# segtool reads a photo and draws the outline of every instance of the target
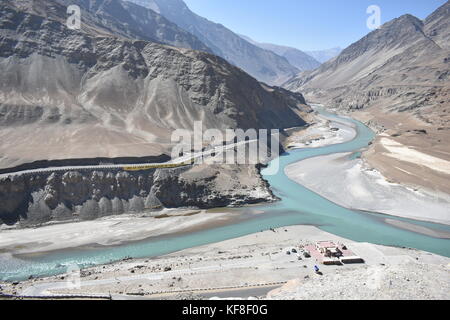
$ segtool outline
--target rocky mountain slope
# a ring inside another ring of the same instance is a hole
[[[210,21],[192,12],[182,0],[127,0],[154,10],[176,24],[180,27],[196,36],[212,50],[217,55],[222,57],[232,64],[241,68],[248,73],[259,80],[272,85],[280,85],[300,71],[290,64],[285,58],[278,55],[271,51],[260,48],[245,40],[222,25]]]
[[[199,42],[149,11],[117,0],[75,0],[82,8],[82,24],[80,30],[69,30],[65,25],[67,0],[23,0],[19,1],[5,0],[0,3],[0,129],[0,167],[10,167],[36,160],[106,157],[132,157],[158,155],[169,152],[171,132],[175,129],[192,129],[194,120],[202,120],[205,128],[281,128],[306,124],[299,115],[299,109],[305,102],[301,94],[292,94],[287,91],[262,85],[252,77],[218,57],[204,52],[178,48],[157,43],[171,39],[164,33],[173,34],[170,44],[200,46]],[[152,19],[142,21],[139,15],[156,18],[158,23],[152,25]],[[160,38],[153,41],[152,36],[157,34]]]
[[[13,2],[15,6],[20,12],[45,17],[50,20],[65,23],[69,16],[66,12],[69,5],[78,5],[81,10],[82,30],[87,33],[94,35],[117,36],[139,40],[144,40],[184,48],[199,50],[212,53],[210,49],[197,38],[155,12],[129,2],[117,0],[58,0],[54,1],[42,0],[19,0]]]
[[[404,15],[385,24],[379,29],[372,32],[357,42],[345,49],[339,56],[323,65],[319,69],[309,72],[305,72],[285,84],[288,89],[299,90],[303,89],[308,90],[310,96],[320,100],[326,100],[339,107],[351,109],[360,109],[373,105],[381,97],[391,97],[392,102],[398,102],[390,107],[398,111],[406,109],[418,109],[425,107],[423,99],[426,91],[432,99],[448,86],[450,73],[449,68],[450,62],[449,58],[450,52],[441,39],[446,37],[450,32],[447,21],[450,16],[448,9],[450,5],[448,1],[445,5],[424,21],[410,15]]]
[[[312,70],[317,68],[322,64],[311,56],[300,50],[295,48],[273,44],[267,43],[259,43],[255,41],[248,37],[241,35],[244,39],[259,47],[273,52],[280,56],[286,58],[290,64],[302,71]]]
[[[377,142],[372,147],[370,161],[392,179],[417,185],[425,183],[428,188],[435,188],[434,180],[439,178],[442,174],[424,168],[417,159],[431,156],[449,161],[450,148],[446,142],[450,137],[450,53],[448,41],[450,34],[450,2],[447,2],[423,21],[411,15],[406,14],[385,24],[344,50],[339,56],[324,64],[317,70],[302,73],[284,85],[287,89],[306,92],[308,100],[321,102],[344,111],[354,112],[353,116],[365,121],[377,131],[389,135],[403,149],[395,156]],[[416,154],[417,150],[423,154]],[[407,153],[411,156],[403,156]]]

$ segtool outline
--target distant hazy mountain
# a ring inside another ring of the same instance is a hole
[[[281,128],[305,124],[297,112],[305,102],[301,94],[294,94],[280,88],[274,88],[263,85],[246,73],[217,56],[201,51],[177,48],[163,44],[202,46],[200,42],[154,12],[138,6],[114,0],[1,0],[0,5],[0,143],[0,167],[10,167],[31,161],[79,158],[148,156],[167,153],[171,146],[170,138],[172,130],[180,128],[192,129],[193,122],[202,120],[205,128]],[[79,4],[82,9],[81,30],[69,30],[66,25],[67,4]]]
[[[307,51],[305,51],[305,53],[311,56],[321,63],[324,63],[339,55],[342,51],[342,49],[338,47],[334,48],[333,48],[325,50]]]
[[[311,56],[300,50],[292,47],[278,45],[266,43],[259,43],[244,35],[239,35],[244,39],[257,46],[266,50],[269,50],[287,59],[289,63],[297,68],[302,71],[312,70],[315,69],[322,64]]]
[[[221,56],[229,62],[241,68],[248,73],[259,80],[271,84],[279,85],[301,71],[289,63],[287,59],[278,55],[271,51],[263,49],[252,44],[231,31],[222,25],[210,21],[192,12],[182,0],[127,0],[154,10],[187,31],[193,34],[209,47],[217,55]]]

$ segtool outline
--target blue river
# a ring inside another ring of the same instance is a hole
[[[128,257],[139,258],[154,257],[194,247],[239,237],[271,228],[295,225],[314,225],[325,231],[356,241],[394,246],[414,248],[450,257],[450,239],[440,239],[406,230],[388,224],[383,221],[387,216],[382,214],[353,211],[337,205],[289,179],[283,171],[286,166],[304,159],[326,154],[346,152],[357,152],[368,145],[375,135],[370,129],[358,121],[346,118],[357,126],[357,136],[350,142],[312,149],[300,149],[287,152],[278,158],[280,169],[276,175],[266,175],[267,171],[274,163],[269,163],[269,168],[262,171],[263,176],[269,183],[273,191],[281,200],[277,203],[261,205],[253,208],[264,212],[228,225],[195,232],[164,236],[112,247],[86,247],[48,253],[31,256],[0,260],[0,279],[8,281],[23,280],[31,277],[56,275],[67,271],[67,266],[76,264],[82,268],[117,261]],[[389,218],[402,221],[436,230],[450,232],[450,226],[389,216]],[[333,117],[339,117],[320,110],[322,114]]]

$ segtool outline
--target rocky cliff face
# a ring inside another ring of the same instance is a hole
[[[300,71],[297,68],[289,63],[287,59],[270,51],[259,47],[251,43],[220,24],[215,23],[197,15],[190,10],[182,0],[128,0],[156,11],[185,30],[191,33],[197,37],[204,43],[217,55],[222,57],[232,64],[239,67],[260,81],[273,85],[280,85]]]
[[[79,220],[90,220],[106,216],[132,212],[136,213],[163,208],[193,207],[200,208],[207,208],[242,205],[248,203],[257,203],[275,200],[264,181],[260,179],[258,171],[254,166],[231,166],[207,165],[172,169],[155,169],[137,172],[130,172],[118,170],[85,170],[45,173],[34,175],[22,175],[0,178],[0,224],[13,224],[18,223],[22,226],[30,226],[52,221]]]
[[[83,10],[81,30],[70,30],[65,26],[67,0],[46,1],[42,0],[27,0],[15,1],[5,0],[0,3],[0,139],[0,166],[4,168],[44,159],[139,157],[168,154],[172,146],[170,139],[173,129],[192,129],[194,121],[203,121],[204,128],[216,128],[222,130],[229,128],[280,128],[297,126],[305,124],[298,112],[305,102],[301,94],[293,95],[283,90],[262,85],[252,77],[218,57],[201,51],[178,48],[148,41],[150,35],[165,35],[175,30],[175,38],[185,43],[191,43],[168,22],[152,23],[154,14],[131,4],[125,4],[118,0],[76,0]]]

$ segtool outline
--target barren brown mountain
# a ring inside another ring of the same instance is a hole
[[[192,12],[182,0],[126,0],[131,2],[136,3],[151,9],[157,12],[172,22],[176,23],[180,27],[194,35],[204,43],[217,55],[243,70],[260,81],[264,82],[271,85],[280,85],[300,71],[306,69],[298,69],[284,56],[269,49],[262,48],[243,38],[221,24],[213,22]]]
[[[304,72],[284,85],[288,89],[304,92],[309,101],[321,102],[330,107],[349,112],[355,117],[364,121],[381,134],[365,156],[368,161],[393,180],[413,185],[422,185],[432,189],[450,192],[450,146],[448,142],[450,137],[450,2],[447,2],[423,21],[411,15],[404,15],[387,23],[347,48],[337,57],[311,72]]]
[[[295,111],[304,101],[301,95],[264,85],[223,59],[205,52],[209,49],[196,38],[151,10],[118,0],[59,0],[55,1],[31,0],[13,1],[7,0],[0,3],[0,153],[0,167],[11,167],[36,160],[105,157],[131,157],[157,155],[169,152],[171,132],[179,128],[191,129],[195,120],[202,120],[205,128],[281,128],[306,124]],[[69,30],[66,25],[66,9],[69,4],[78,4],[82,10],[82,25],[80,30]]]

